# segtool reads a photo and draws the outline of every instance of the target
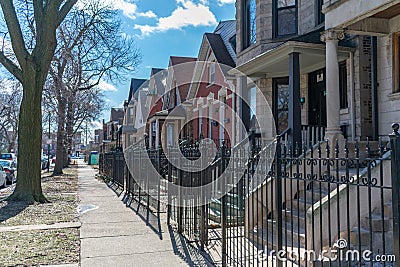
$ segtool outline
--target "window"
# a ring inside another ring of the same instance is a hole
[[[173,146],[174,144],[174,124],[167,124],[167,145],[169,146]]]
[[[243,23],[244,21],[243,28],[243,37],[244,35],[243,44],[244,42],[243,49],[255,44],[257,39],[256,32],[257,28],[256,23],[256,0],[244,0],[244,4]]]
[[[392,93],[399,93],[400,91],[400,32],[398,32],[393,35],[393,89]]]
[[[348,108],[347,86],[347,72],[346,61],[339,63],[339,79],[340,99],[340,107],[341,109]]]
[[[297,0],[274,0],[274,28],[275,32],[274,33],[275,37],[279,37],[288,35],[292,35],[297,33]]]
[[[212,62],[209,67],[209,84],[213,84],[215,80],[215,62]]]
[[[322,8],[324,0],[316,0],[316,25],[320,25],[321,24],[325,21],[325,17],[323,13],[322,12]]]
[[[229,41],[233,48],[236,53],[236,34],[230,38]]]
[[[282,133],[284,131],[288,128],[289,103],[289,82],[288,78],[279,78],[274,80],[275,105],[274,106],[276,126],[276,130],[278,134]]]

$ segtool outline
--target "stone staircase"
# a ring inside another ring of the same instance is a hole
[[[322,225],[322,231],[319,224],[315,223],[314,227],[307,233],[307,223],[310,224],[314,215],[314,207],[324,200],[333,202],[335,190],[339,191],[339,185],[335,182],[332,183],[324,181],[313,181],[301,188],[296,188],[295,193],[291,199],[287,200],[283,203],[282,218],[282,230],[283,250],[294,256],[292,259],[293,263],[302,266],[360,266],[360,262],[353,260],[348,261],[344,259],[340,260],[332,261],[327,257],[320,258],[315,261],[302,256],[307,251],[314,248],[311,236],[322,236],[322,232],[327,229],[328,225]],[[387,244],[393,244],[393,219],[391,203],[388,202],[383,204],[383,213],[381,207],[374,208],[370,216],[364,218],[360,218],[359,227],[355,227],[331,236],[331,244],[324,244],[320,243],[323,250],[327,250],[337,249],[336,240],[343,239],[348,242],[347,246],[343,249],[342,254],[348,250],[371,250],[371,248],[383,248]],[[260,249],[275,250],[277,241],[277,223],[272,211],[262,222],[262,228],[259,224],[249,231],[248,236],[250,240],[257,244]],[[358,147],[359,149],[360,158],[366,158],[368,154],[372,157],[378,157],[380,154],[379,142],[360,142]],[[346,170],[331,170],[331,173],[335,178],[345,176],[357,176],[357,171],[356,167]],[[355,143],[349,141],[349,158],[355,157]],[[385,251],[374,251],[374,253],[393,254],[393,247],[387,246]],[[359,201],[367,201],[366,195]],[[338,220],[341,218],[331,218],[331,220]],[[361,261],[361,265],[367,264]],[[361,168],[358,173],[361,173]]]
[[[232,190],[226,195],[227,215],[227,222],[228,226],[232,226],[243,225],[245,212],[244,209],[244,198],[238,194],[237,189],[237,185],[234,185]],[[208,219],[210,220],[210,224],[221,224],[222,200],[223,199],[213,199],[208,205]]]

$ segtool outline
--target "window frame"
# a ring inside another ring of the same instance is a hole
[[[243,9],[242,16],[243,20],[242,27],[243,32],[242,39],[243,42],[242,49],[243,50],[256,44],[257,42],[257,0],[246,0],[242,0],[242,11]],[[250,37],[251,32],[250,28],[251,28],[250,24],[251,26],[250,6],[250,2],[252,1],[256,2],[255,3],[255,19],[254,23],[255,29],[255,39],[253,43],[251,40],[251,35]]]
[[[215,61],[212,61],[209,66],[209,85],[211,85],[215,83],[215,78],[216,66]]]
[[[339,85],[340,105],[340,109],[345,109],[349,107],[348,104],[348,95],[347,76],[347,62],[345,61],[341,61],[343,62],[339,62]]]
[[[323,24],[325,21],[325,14],[322,13],[322,9],[324,0],[315,0],[315,21],[316,26]]]
[[[273,23],[273,37],[276,38],[282,38],[290,36],[293,36],[298,34],[298,0],[294,0],[295,4],[290,6],[280,7],[278,7],[278,1],[280,0],[273,0],[273,7],[272,11]],[[288,9],[292,9],[293,7],[295,10],[295,33],[279,34],[279,25],[278,20],[279,16],[279,11]]]
[[[393,33],[393,75],[392,73],[393,80],[392,94],[400,93],[400,32],[395,32],[397,33]]]

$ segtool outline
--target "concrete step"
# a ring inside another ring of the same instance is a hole
[[[299,198],[307,200],[307,202],[314,203],[318,202],[319,201],[325,197],[328,193],[327,191],[323,190],[320,191],[319,189],[309,189],[305,191],[303,190],[299,191],[298,196]]]
[[[333,182],[323,181],[314,181],[312,185],[311,184],[307,186],[307,189],[310,190],[312,189],[315,192],[319,192],[321,189],[321,194],[323,191],[327,195],[329,191],[330,192],[337,189],[338,186],[337,179],[336,171],[335,173],[331,172],[330,175],[334,177],[334,181]],[[340,180],[340,175],[339,177],[339,182]]]
[[[302,226],[304,226],[306,222],[305,215],[305,213],[297,213],[297,211],[289,209],[285,209],[287,210],[283,210],[283,213],[282,218],[285,222],[290,223],[293,221],[293,222]]]
[[[314,203],[311,202],[311,200],[301,198],[299,199],[294,199],[288,202],[286,202],[286,208],[294,211],[298,214],[305,214],[307,211]]]

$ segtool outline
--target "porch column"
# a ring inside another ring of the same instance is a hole
[[[156,119],[155,125],[156,129],[155,144],[155,146],[156,150],[159,146],[160,129],[159,127],[160,123],[159,125],[159,119]]]
[[[148,134],[149,140],[149,148],[153,148],[153,137],[152,133],[153,127],[153,123],[152,121],[149,125],[149,136]]]
[[[237,91],[239,97],[238,98],[238,105],[239,115],[247,131],[249,131],[250,121],[250,110],[249,106],[250,106],[248,90],[247,77],[243,76],[238,76],[237,79],[238,90]],[[240,132],[239,135],[239,141],[247,137],[247,133]],[[240,127],[239,126],[238,130],[242,128]]]
[[[293,148],[296,148],[297,144],[301,152],[302,143],[301,132],[301,115],[300,92],[300,70],[299,53],[295,52],[289,54],[290,60],[289,85],[289,103],[288,126],[290,130],[291,143],[293,144]]]
[[[340,129],[340,102],[339,79],[339,68],[337,52],[338,44],[339,39],[344,39],[344,34],[342,30],[330,29],[321,34],[321,40],[326,43],[326,90],[327,94],[326,98],[327,108],[327,127],[325,137],[325,139],[328,139],[333,145],[337,139],[341,143],[345,140]]]

